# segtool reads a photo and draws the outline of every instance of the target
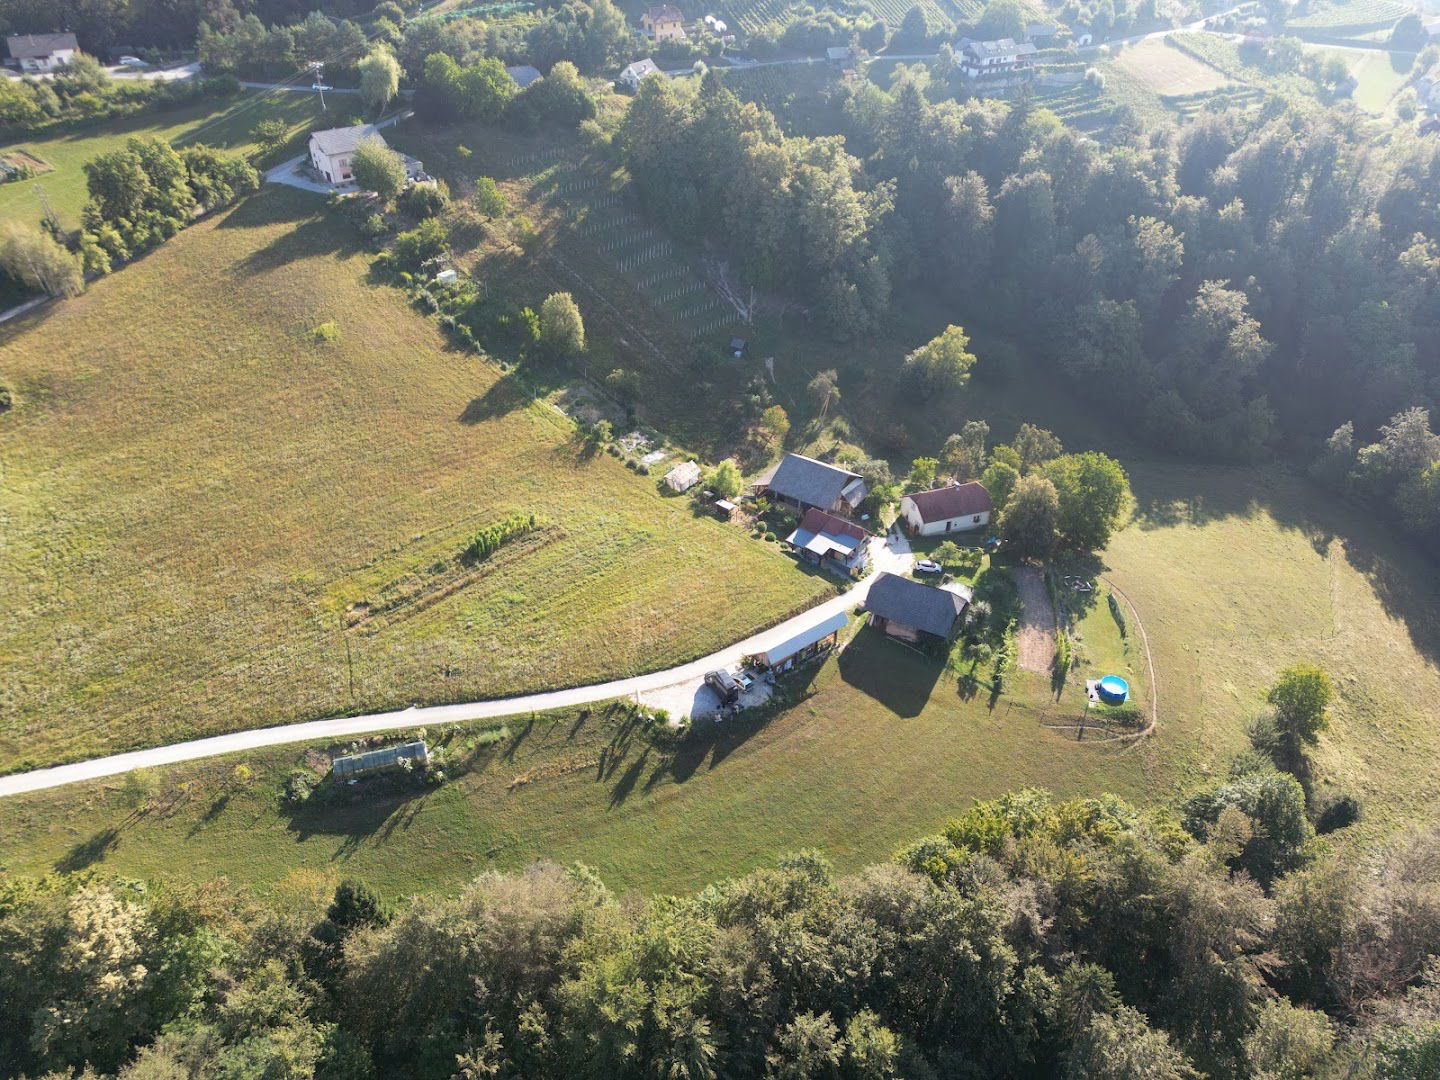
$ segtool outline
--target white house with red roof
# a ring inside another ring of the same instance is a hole
[[[931,536],[979,529],[989,524],[993,508],[992,500],[982,484],[973,481],[965,483],[951,483],[941,487],[904,496],[900,505],[900,514],[907,531],[913,535]]]

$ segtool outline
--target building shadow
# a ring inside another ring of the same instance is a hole
[[[888,637],[867,624],[839,656],[838,667],[841,678],[848,684],[877,701],[900,718],[910,718],[919,715],[927,703],[943,671],[943,663]]]

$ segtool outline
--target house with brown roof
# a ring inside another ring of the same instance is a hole
[[[27,73],[36,73],[52,71],[73,61],[79,50],[77,38],[73,33],[10,35],[6,39],[8,51],[8,64]]]
[[[952,483],[935,489],[903,496],[900,506],[900,514],[906,529],[911,535],[932,536],[978,529],[989,524],[993,508],[992,500],[982,484],[973,481],[961,484]]]
[[[855,523],[813,507],[805,513],[798,526],[785,541],[798,557],[826,569],[851,577],[859,577],[869,565],[869,547],[873,535]]]
[[[679,9],[669,3],[650,7],[641,17],[642,31],[649,40],[656,42],[671,40],[684,40],[686,36],[683,16]]]

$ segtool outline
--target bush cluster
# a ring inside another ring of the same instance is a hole
[[[471,563],[482,562],[502,546],[539,528],[540,524],[537,514],[531,513],[514,515],[478,531],[471,536],[462,552],[462,559]]]

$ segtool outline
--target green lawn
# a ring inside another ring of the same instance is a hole
[[[732,526],[692,512],[688,500],[659,498],[655,482],[582,452],[570,421],[547,403],[531,403],[489,363],[447,349],[435,324],[410,310],[399,290],[366,281],[370,258],[357,250],[353,229],[326,214],[318,197],[271,188],[89,288],[86,294],[0,328],[0,379],[15,388],[20,404],[0,421],[5,554],[0,572],[9,617],[0,624],[0,662],[12,675],[0,697],[0,767],[45,763],[234,729],[421,702],[467,700],[634,674],[698,656],[829,594],[830,586]],[[545,528],[468,571],[456,561],[469,533],[515,512],[540,514]],[[329,320],[339,327],[338,343],[317,343],[311,329]]]
[[[1138,605],[1158,667],[1159,726],[1154,735],[1136,744],[1106,742],[1092,729],[1078,733],[1084,679],[1111,672],[1129,677],[1139,705],[1150,699],[1138,625],[1127,608],[1128,634],[1123,640],[1101,591],[1078,611],[1077,634],[1083,661],[1057,698],[1043,676],[1018,676],[994,704],[984,692],[968,700],[936,664],[863,630],[843,656],[804,676],[788,709],[738,724],[702,725],[695,742],[676,751],[660,750],[604,709],[509,721],[504,738],[476,752],[473,732],[454,734],[447,761],[474,767],[437,791],[410,797],[389,796],[297,817],[277,811],[275,795],[284,774],[308,757],[301,747],[165,770],[154,810],[138,818],[127,808],[120,779],[0,801],[0,863],[20,873],[102,859],[108,873],[191,878],[221,875],[268,890],[298,874],[358,875],[392,895],[453,886],[489,866],[513,867],[539,856],[588,862],[622,890],[681,890],[762,864],[778,852],[820,846],[846,870],[883,857],[976,799],[1033,783],[1065,793],[1113,791],[1144,803],[1166,802],[1224,776],[1269,685],[1283,666],[1314,659],[1331,671],[1341,697],[1314,757],[1317,788],[1351,790],[1363,801],[1364,819],[1348,836],[1369,841],[1440,812],[1433,702],[1440,698],[1440,598],[1426,569],[1354,509],[1335,506],[1302,481],[1271,471],[1131,461],[1138,516],[1103,555],[1103,572]],[[243,759],[257,775],[236,789],[232,767]]]
[[[18,218],[39,221],[42,212],[34,188],[39,185],[66,228],[78,227],[81,210],[88,198],[83,165],[99,155],[116,149],[132,136],[164,138],[179,146],[199,142],[233,151],[251,151],[256,147],[250,132],[263,119],[280,118],[296,133],[310,130],[321,115],[317,101],[309,94],[250,92],[225,102],[204,101],[171,109],[94,122],[44,133],[38,136],[0,143],[0,150],[22,148],[52,166],[52,170],[29,180],[0,185],[0,219]],[[337,123],[348,123],[344,102],[325,116]]]
[[[1143,800],[1154,787],[1158,761],[1146,746],[1129,753],[1044,726],[1075,715],[1074,699],[1055,705],[1045,679],[1031,679],[993,705],[986,694],[964,700],[938,665],[864,629],[844,654],[792,685],[802,700],[777,716],[704,726],[679,751],[662,751],[605,709],[509,722],[507,737],[470,757],[470,739],[461,735],[447,752],[450,763],[473,761],[474,771],[429,794],[363,800],[356,805],[293,817],[277,810],[274,795],[283,776],[307,754],[296,747],[245,758],[257,773],[246,789],[233,788],[234,758],[166,771],[159,808],[140,818],[129,812],[119,779],[0,802],[0,862],[14,872],[35,872],[103,856],[106,872],[192,879],[220,875],[268,889],[299,869],[362,877],[392,895],[455,886],[487,867],[515,867],[539,856],[588,862],[618,889],[683,890],[767,863],[776,855],[810,845],[824,848],[845,870],[888,857],[900,845],[936,827],[974,799],[1032,783],[1068,793],[1114,791]]]
[[[1158,673],[1160,714],[1157,750],[1177,767],[1179,782],[1189,785],[1224,774],[1231,756],[1245,745],[1247,726],[1280,669],[1301,662],[1317,662],[1331,674],[1339,693],[1333,723],[1313,755],[1318,782],[1354,791],[1366,808],[1359,835],[1374,838],[1396,827],[1433,820],[1440,811],[1440,729],[1435,722],[1435,704],[1440,698],[1440,597],[1433,566],[1392,538],[1388,526],[1299,480],[1275,471],[1144,463],[1130,466],[1138,501],[1138,522],[1116,536],[1104,557],[1110,576],[1138,606],[1149,634]]]
[[[1358,107],[1381,116],[1388,111],[1392,98],[1407,82],[1417,55],[1411,52],[1384,51],[1378,50],[1364,52],[1320,47],[1308,47],[1307,51],[1316,53],[1324,57],[1337,56],[1346,64],[1357,83],[1352,99]]]

